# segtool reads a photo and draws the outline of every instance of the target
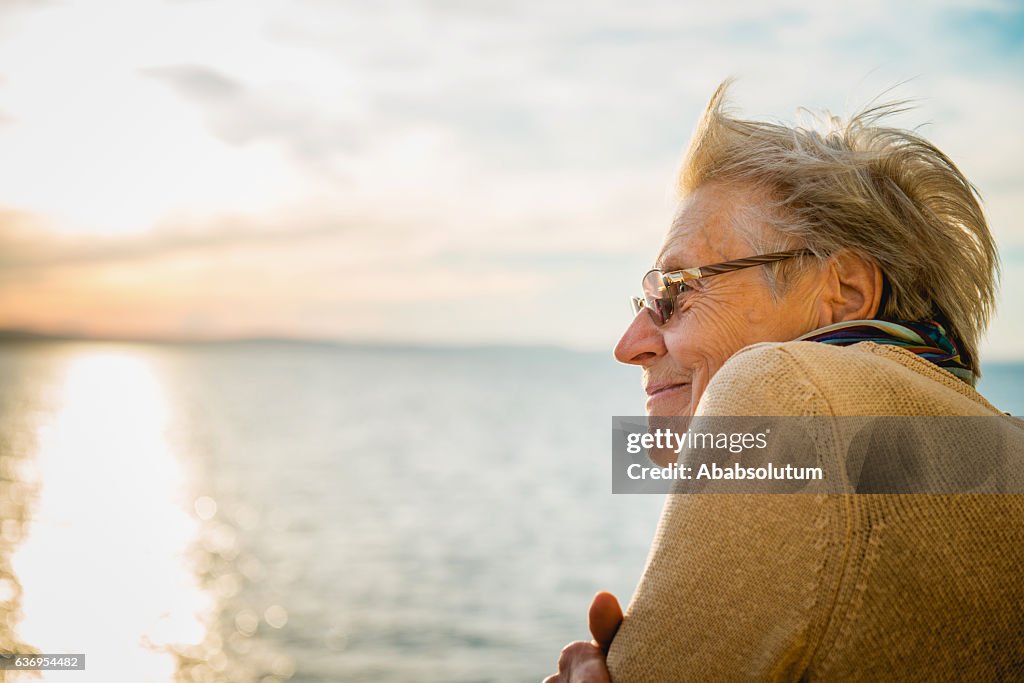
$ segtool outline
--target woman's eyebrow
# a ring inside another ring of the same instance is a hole
[[[680,258],[675,255],[670,255],[666,257],[665,255],[659,255],[655,262],[655,268],[664,272],[670,272],[691,267],[693,266],[688,266],[680,265]]]

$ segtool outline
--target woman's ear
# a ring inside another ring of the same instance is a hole
[[[883,289],[883,278],[881,270],[877,264],[856,251],[845,249],[836,252],[830,257],[825,269],[825,280],[819,304],[820,326],[852,320],[871,319],[878,315]]]

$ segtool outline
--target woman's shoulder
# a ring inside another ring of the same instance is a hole
[[[843,347],[807,341],[758,343],[741,349],[726,362],[709,384],[698,408],[699,414],[718,415],[988,415],[1001,413],[969,385],[925,359],[899,347],[866,342]]]

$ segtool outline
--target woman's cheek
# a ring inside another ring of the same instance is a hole
[[[699,304],[693,306],[690,312],[694,330],[692,334],[695,346],[707,365],[716,370],[734,353],[748,344],[746,340],[750,330],[750,325],[734,312],[725,307],[717,307],[707,304]]]

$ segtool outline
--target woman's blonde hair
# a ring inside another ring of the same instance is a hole
[[[885,118],[907,109],[903,103],[875,105],[844,121],[828,116],[823,130],[733,118],[724,109],[728,80],[719,86],[709,103],[687,151],[679,177],[679,191],[684,195],[709,182],[736,183],[772,197],[761,219],[776,230],[772,249],[806,246],[821,259],[840,249],[852,249],[876,263],[885,275],[886,291],[877,317],[890,320],[935,320],[944,326],[974,374],[979,376],[978,343],[994,312],[999,272],[997,249],[980,205],[978,191],[944,153],[913,132],[880,125]],[[789,262],[778,267],[770,277],[784,281]]]

